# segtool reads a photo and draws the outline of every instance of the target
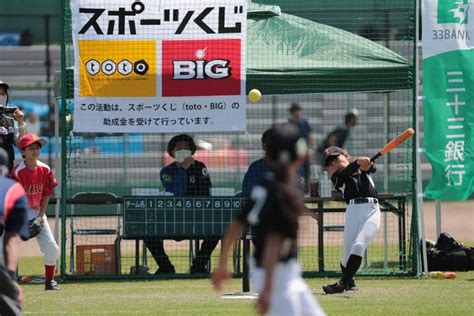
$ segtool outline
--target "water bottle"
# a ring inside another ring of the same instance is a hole
[[[324,170],[322,178],[320,181],[321,183],[321,197],[331,197],[331,183],[328,176],[328,172]]]
[[[316,165],[312,165],[311,167],[310,182],[310,196],[313,197],[319,197],[319,177],[317,167]]]

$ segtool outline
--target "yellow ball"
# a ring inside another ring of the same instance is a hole
[[[257,89],[252,89],[251,91],[250,89],[248,96],[249,100],[253,103],[255,103],[259,102],[262,96],[261,92]]]

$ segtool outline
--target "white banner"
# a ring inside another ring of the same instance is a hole
[[[423,58],[426,59],[434,55],[456,50],[472,49],[474,42],[474,35],[471,21],[474,17],[474,0],[422,0],[422,24]]]
[[[74,130],[81,132],[130,133],[238,131],[245,130],[246,96],[245,85],[246,71],[246,0],[229,1],[225,0],[164,0],[160,1],[146,0],[141,1],[121,0],[101,2],[93,0],[71,0],[71,6],[75,60],[74,71]]]

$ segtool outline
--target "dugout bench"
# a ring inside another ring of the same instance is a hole
[[[124,196],[123,201],[123,233],[115,240],[116,266],[116,272],[121,273],[121,249],[120,245],[122,240],[135,240],[135,271],[138,275],[140,263],[139,241],[147,237],[155,237],[161,239],[184,240],[203,239],[207,237],[223,237],[227,229],[241,208],[242,202],[246,199],[239,197],[185,197],[163,196]],[[250,242],[251,236],[249,232],[242,232],[242,237],[244,241],[243,250],[244,255],[249,253]],[[243,273],[249,273],[244,259]],[[238,263],[234,261],[234,267]]]
[[[122,240],[135,240],[135,272],[139,273],[140,258],[139,253],[139,241],[147,236],[155,236],[162,239],[196,239],[211,236],[222,237],[243,203],[245,199],[240,197],[198,197],[148,196],[124,196],[126,197],[105,200],[101,199],[68,199],[66,204],[103,204],[122,203],[123,219],[122,233],[115,239],[115,270],[117,274],[121,274],[121,261],[120,244]],[[307,197],[303,200],[317,222],[318,246],[317,258],[319,274],[325,272],[324,255],[324,234],[333,231],[343,231],[343,225],[325,225],[324,213],[341,213],[345,211],[346,206],[341,196],[337,194],[327,198],[315,197]],[[382,213],[390,212],[397,216],[399,241],[398,239],[400,269],[405,269],[407,260],[406,245],[406,202],[407,194],[400,193],[396,194],[379,194],[379,202]],[[249,255],[250,250],[250,240],[252,236],[251,231],[242,233],[243,247],[243,256]],[[234,254],[234,270],[240,271],[240,256]],[[245,259],[242,272],[248,275],[247,261]]]
[[[138,274],[139,259],[139,240],[151,236],[163,239],[194,239],[208,237],[222,237],[233,220],[245,199],[240,197],[212,197],[194,198],[161,196],[146,196],[142,197],[130,196],[123,198],[123,234],[116,239],[115,246],[117,259],[116,271],[121,272],[120,259],[120,242],[124,239],[130,239],[135,240],[135,270]],[[343,225],[325,225],[324,215],[330,213],[345,213],[346,205],[341,195],[337,194],[327,198],[317,197],[307,197],[303,200],[317,222],[318,233],[318,273],[325,273],[324,234],[328,232],[343,231]],[[399,241],[398,239],[400,270],[405,269],[407,260],[406,245],[406,194],[379,194],[379,203],[382,214],[388,212],[397,215]],[[242,232],[244,257],[249,255],[251,232]],[[248,273],[248,267],[244,259],[243,274]],[[234,270],[241,271],[236,265],[241,261],[234,259]]]
[[[341,213],[345,212],[346,208],[345,202],[339,192],[330,197],[306,197],[304,201],[310,212],[314,213],[314,217],[317,221],[318,231],[318,267],[319,273],[325,272],[324,249],[324,232],[341,232],[345,229],[342,222],[341,225],[331,225],[325,226],[324,213]],[[405,269],[407,263],[406,242],[406,200],[407,194],[399,193],[395,194],[387,193],[381,193],[379,196],[379,204],[382,214],[388,212],[396,214],[398,222],[398,230],[399,240],[398,239],[400,271]]]

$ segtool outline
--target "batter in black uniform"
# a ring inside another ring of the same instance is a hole
[[[162,169],[160,173],[160,179],[167,192],[171,192],[176,196],[210,196],[210,189],[212,185],[207,168],[204,163],[193,159],[192,155],[194,154],[197,148],[192,137],[185,134],[181,134],[172,138],[169,142],[167,147],[167,151],[171,157],[175,158],[175,161]],[[190,271],[192,273],[209,273],[207,268],[211,254],[219,242],[219,238],[208,238],[203,240],[202,244],[196,256],[193,261]],[[152,254],[159,267],[156,273],[174,273],[175,269],[164,250],[162,240],[154,238],[149,238],[145,240],[146,245]]]
[[[328,294],[340,293],[346,290],[357,290],[353,278],[360,266],[364,253],[368,246],[375,236],[380,227],[380,212],[377,193],[375,186],[370,174],[375,172],[375,167],[368,157],[360,157],[349,163],[350,157],[346,151],[339,147],[331,146],[324,151],[325,160],[324,162],[333,183],[335,187],[343,196],[348,205],[346,209],[345,217],[344,236],[344,252],[341,260],[342,278],[336,283],[331,285],[323,286],[324,292]]]
[[[306,140],[300,136],[298,129],[292,124],[287,123],[272,127],[269,133],[266,149],[270,171],[263,176],[251,191],[248,203],[244,206],[227,233],[221,254],[219,264],[213,276],[213,284],[216,289],[220,290],[223,281],[230,277],[227,267],[227,259],[230,248],[238,238],[243,226],[253,225],[255,245],[255,268],[252,272],[251,279],[255,290],[259,295],[257,303],[258,312],[262,314],[277,315],[324,315],[323,311],[314,298],[309,288],[301,277],[301,268],[297,259],[297,247],[298,217],[305,209],[298,185],[299,181],[298,170],[306,158],[307,150]]]

